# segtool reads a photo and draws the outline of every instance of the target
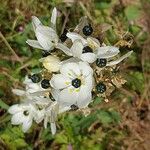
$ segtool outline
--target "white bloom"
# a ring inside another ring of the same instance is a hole
[[[11,119],[11,123],[14,125],[17,125],[22,124],[22,128],[23,132],[25,132],[31,127],[34,115],[35,109],[33,105],[29,104],[16,104],[12,106],[11,106],[8,111],[9,113],[13,115]]]
[[[112,66],[117,64],[124,60],[125,58],[129,57],[132,53],[134,51],[130,51],[128,52],[122,56],[117,59],[112,61],[108,61],[106,65],[107,66]]]
[[[58,57],[49,55],[49,56],[46,57],[41,59],[40,60],[45,68],[50,72],[55,72],[59,71],[60,65],[60,61]]]
[[[51,131],[53,135],[56,133],[56,123],[55,123],[57,119],[57,115],[60,113],[64,113],[63,112],[68,110],[71,108],[68,106],[64,106],[58,105],[60,104],[56,101],[49,103],[49,105],[45,110],[44,125],[45,128],[47,128],[47,125],[49,121],[51,126]]]
[[[33,83],[31,79],[27,78],[29,77],[27,76],[26,75],[25,80],[23,83],[25,84],[25,90],[16,89],[12,89],[12,92],[17,95],[19,96],[23,96],[29,98],[27,99],[32,99],[37,95],[38,97],[38,91],[40,96],[41,93],[39,93],[43,91],[46,90],[42,88],[40,83]],[[34,93],[34,95],[31,94]],[[41,95],[40,97],[42,97]]]
[[[98,40],[94,38],[90,37],[89,37],[86,39],[83,38],[83,37],[76,33],[70,32],[71,33],[67,33],[68,38],[70,38],[72,40],[73,44],[70,50],[72,53],[73,57],[76,57],[82,60],[83,61],[85,61],[89,63],[93,63],[96,59],[102,56],[104,57],[102,58],[107,58],[112,57],[118,54],[119,53],[119,49],[116,47],[110,46],[100,47],[100,44]]]
[[[66,106],[74,104],[81,108],[84,107],[85,107],[91,102],[92,98],[91,92],[93,87],[93,71],[91,67],[88,64],[84,62],[79,62],[75,63],[71,62],[73,63],[66,63],[61,66],[60,70],[60,74],[53,75],[53,76],[50,81],[51,86],[56,90],[57,90],[58,98],[59,103],[62,105],[66,105]]]
[[[69,48],[66,47],[66,46],[59,42],[59,36],[57,35],[56,28],[56,24],[57,12],[56,8],[54,8],[52,13],[51,20],[51,27],[45,26],[44,26],[38,18],[34,16],[32,18],[32,22],[35,33],[37,40],[27,40],[26,42],[31,46],[35,48],[42,49],[48,51],[50,51],[54,49],[55,48],[61,49],[64,52],[69,55],[71,55],[70,51],[69,53]]]

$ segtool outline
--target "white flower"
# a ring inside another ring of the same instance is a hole
[[[11,123],[14,125],[17,125],[22,124],[22,128],[23,132],[25,132],[31,127],[33,120],[35,109],[33,105],[29,104],[16,104],[12,106],[11,106],[8,111],[9,113],[13,115],[11,119]]]
[[[68,38],[70,38],[72,40],[73,44],[70,50],[73,56],[78,58],[89,63],[92,63],[98,58],[106,59],[111,58],[115,56],[120,52],[119,49],[119,48],[112,46],[102,46],[101,48],[99,41],[97,39],[90,37],[89,37],[86,39],[85,39],[80,35],[76,33],[72,32],[73,33],[69,32],[71,33],[67,33]],[[118,59],[117,60],[108,62],[106,65],[107,66],[115,65],[119,63],[130,55],[133,51],[131,51],[122,56]]]
[[[25,90],[16,89],[12,89],[12,92],[17,95],[19,96],[23,96],[28,98],[29,99],[33,99],[35,95],[36,97],[36,95],[41,97],[42,97],[44,96],[40,96],[41,95],[40,91],[41,92],[46,90],[42,88],[40,83],[33,83],[31,79],[27,78],[29,77],[27,76],[26,75],[25,80],[23,83],[25,84]],[[33,95],[31,94],[34,93]],[[39,94],[38,93],[39,91]]]
[[[107,58],[112,57],[118,54],[119,53],[119,49],[116,47],[110,46],[100,47],[100,44],[98,40],[94,38],[90,37],[89,37],[86,39],[83,38],[83,37],[76,33],[70,32],[71,33],[67,33],[68,38],[70,38],[72,40],[73,44],[70,50],[74,58],[75,57],[76,57],[82,60],[83,61],[85,61],[89,63],[93,63],[98,57],[99,59],[99,56],[103,56],[105,59],[105,57]]]
[[[132,53],[134,51],[130,51],[128,52],[122,56],[115,60],[109,61],[107,62],[106,66],[112,66],[117,64],[124,60],[125,58],[129,57]]]
[[[94,84],[93,75],[93,71],[91,67],[85,62],[79,62],[75,63],[73,62],[71,63],[66,63],[61,66],[60,70],[60,74],[53,75],[53,76],[50,81],[51,86],[55,89],[58,96],[58,100],[61,105],[70,106],[73,104],[74,104],[81,108],[84,107],[85,107],[91,102],[92,98],[91,92]]]
[[[53,135],[56,133],[56,123],[55,123],[57,119],[57,115],[60,113],[62,113],[68,110],[70,110],[70,107],[68,106],[62,106],[56,101],[49,103],[49,105],[45,110],[44,125],[45,128],[47,128],[47,125],[49,121],[51,126],[51,131]]]
[[[48,51],[50,51],[54,49],[55,48],[61,49],[64,52],[69,55],[71,55],[70,51],[69,53],[69,48],[66,47],[66,46],[59,42],[59,36],[57,35],[56,28],[57,9],[55,7],[52,12],[51,21],[51,27],[45,26],[44,26],[38,18],[34,16],[32,18],[32,22],[35,33],[37,40],[27,40],[26,42],[31,46],[35,48],[42,49]]]
[[[60,63],[60,61],[58,57],[49,55],[49,56],[46,57],[41,59],[40,60],[45,68],[50,72],[55,72],[59,71],[61,61]]]

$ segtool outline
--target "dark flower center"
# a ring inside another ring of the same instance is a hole
[[[103,93],[106,91],[106,85],[101,82],[97,84],[96,88],[98,92],[102,94]]]
[[[45,89],[49,88],[50,87],[50,83],[49,80],[45,79],[44,78],[41,82],[41,87]]]
[[[26,110],[22,113],[26,116],[30,115],[29,114],[29,111]]]
[[[96,61],[96,65],[99,67],[105,67],[107,63],[107,59],[103,58],[98,58]]]
[[[70,106],[72,108],[70,109],[74,111],[78,109],[78,106],[74,104]]]
[[[29,79],[31,79],[33,83],[37,83],[41,81],[42,77],[41,74],[32,74],[34,75],[29,75]]]
[[[50,54],[51,56],[50,52],[49,52],[45,50],[42,51],[42,56],[45,57],[49,56]]]
[[[65,42],[68,37],[66,35],[68,31],[67,29],[64,29],[64,31],[61,35],[60,38],[61,42]]]
[[[81,86],[81,80],[77,78],[76,78],[72,80],[72,86],[75,86],[73,87],[77,88]]]
[[[82,30],[84,35],[87,36],[91,35],[93,33],[93,29],[90,24],[85,26],[84,26]]]
[[[83,49],[82,53],[92,53],[93,51],[91,47],[87,46],[86,45]]]

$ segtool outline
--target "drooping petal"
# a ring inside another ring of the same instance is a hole
[[[79,93],[80,92],[74,91],[76,89],[72,87],[67,87],[69,88],[64,89],[60,92],[59,99],[60,104],[61,103],[65,103],[65,102],[71,105],[76,103],[78,101]]]
[[[53,135],[56,133],[56,126],[55,121],[54,123],[50,123],[51,127],[51,131]]]
[[[89,65],[88,63],[84,62],[79,62],[79,67],[81,71],[83,76],[86,77],[90,74],[92,75],[93,74],[93,70]]]
[[[100,58],[108,58],[116,56],[120,51],[119,52],[119,48],[112,46],[103,46],[105,47],[100,47],[98,48],[97,57]]]
[[[115,65],[119,63],[125,59],[126,58],[130,56],[133,51],[131,51],[127,53],[116,60],[108,62],[106,66],[110,66]]]
[[[44,128],[47,128],[48,121],[48,117],[47,115],[44,119]]]
[[[61,74],[63,74],[65,76],[70,78],[71,79],[77,78],[76,77],[81,75],[80,68],[79,70],[79,65],[76,63],[67,63],[63,65],[62,65],[60,69]]]
[[[32,16],[32,23],[34,31],[35,31],[38,26],[43,24],[41,22],[36,16]]]
[[[88,62],[89,63],[93,63],[96,59],[96,55],[93,53],[83,53],[80,57],[82,61]]]
[[[78,39],[74,41],[72,47],[71,46],[71,51],[74,57],[76,57],[80,58],[80,56],[82,53],[83,47],[84,47],[81,41],[81,40]]]
[[[81,40],[83,44],[86,44],[87,42],[82,36],[74,32],[68,32],[66,35],[67,37],[71,39],[74,44],[74,41],[79,39],[80,40]]]
[[[16,89],[12,89],[12,92],[17,95],[20,96],[21,96],[25,95],[25,91],[24,90]]]
[[[57,10],[55,6],[52,12],[51,19],[52,26],[54,26],[55,28],[56,24],[57,14]]]
[[[72,56],[72,54],[69,48],[63,44],[62,43],[58,43],[56,46],[56,48],[60,49],[61,50],[66,54],[69,56]]]
[[[35,48],[42,49],[44,48],[39,44],[39,42],[35,40],[27,40],[26,43],[31,46]]]
[[[28,119],[24,121],[22,125],[22,130],[24,133],[28,131],[27,130],[31,127],[32,123],[32,119]]]
[[[43,110],[36,110],[35,114],[34,119],[36,123],[40,123],[44,118],[45,113],[45,109],[41,109]]]
[[[13,106],[9,107],[8,112],[11,114],[15,114],[21,111],[22,111],[22,107],[18,104],[14,104],[16,105],[11,105]]]
[[[50,81],[51,86],[55,89],[62,89],[67,87],[70,86],[71,82],[71,80],[70,79],[66,77],[61,74],[55,74],[57,75],[54,74]]]
[[[57,40],[58,42],[58,37],[55,31],[55,30],[52,29],[52,28],[45,26],[38,26],[36,29],[36,36],[38,40],[38,41],[45,51],[46,50],[50,50],[54,48],[54,44]]]

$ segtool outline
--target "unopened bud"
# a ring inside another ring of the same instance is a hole
[[[60,67],[60,59],[59,61],[58,57],[49,55],[49,56],[46,57],[40,60],[43,64],[43,65],[47,70],[51,72],[55,72],[59,71]]]

